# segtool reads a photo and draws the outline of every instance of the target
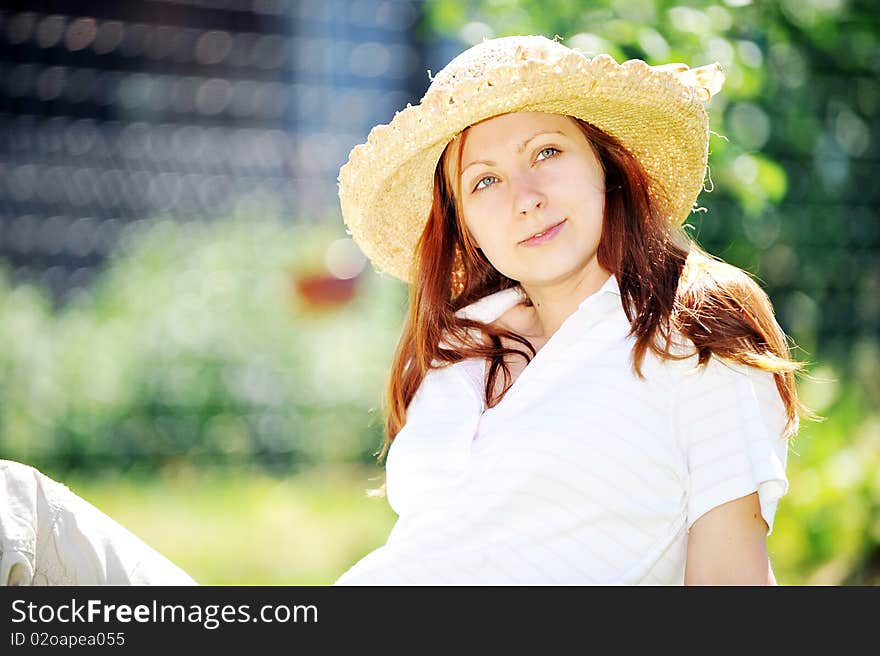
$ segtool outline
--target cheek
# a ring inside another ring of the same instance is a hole
[[[463,221],[464,227],[468,234],[470,235],[471,239],[475,246],[482,247],[483,236],[481,233],[479,222],[474,220],[470,215],[466,215]]]
[[[508,249],[509,238],[508,237],[508,227],[500,222],[495,222],[487,221],[479,225],[476,230],[471,233],[486,256],[491,259],[495,259],[504,258]]]
[[[486,213],[479,216],[470,216],[466,218],[465,222],[475,245],[480,248],[484,257],[498,270],[508,276],[508,263],[511,256],[509,240],[507,230],[502,221],[492,221],[493,213]]]
[[[501,226],[493,222],[493,217],[497,217],[497,213],[488,210],[484,203],[477,206],[472,205],[464,208],[465,217],[464,222],[475,244],[484,250],[491,247],[492,240],[497,240]]]

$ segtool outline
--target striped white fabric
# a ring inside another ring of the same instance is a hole
[[[486,365],[475,358],[429,373],[407,410],[407,422],[390,447],[386,465],[388,501],[399,517],[385,545],[365,556],[338,579],[340,585],[475,584],[683,584],[688,530],[695,520],[714,507],[757,491],[764,519],[771,531],[778,499],[787,491],[784,405],[770,373],[712,358],[706,368],[696,368],[696,355],[681,361],[665,361],[649,353],[643,364],[643,381],[630,368],[633,343],[614,275],[597,292],[584,300],[525,368],[500,404],[487,410],[481,397]],[[484,298],[460,312],[491,322],[521,300],[521,289],[509,289]]]
[[[31,467],[17,462],[0,460],[0,586],[159,585],[196,585],[195,581],[186,573],[122,526],[64,486]]]

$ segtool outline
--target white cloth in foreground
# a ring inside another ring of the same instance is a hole
[[[429,372],[408,409],[406,424],[391,445],[386,463],[387,498],[398,518],[385,545],[365,556],[335,582],[340,585],[443,584],[683,584],[689,528],[704,512],[756,491],[770,532],[778,500],[789,488],[786,476],[787,441],[782,438],[787,415],[772,374],[712,357],[706,368],[695,368],[697,358],[667,362],[648,352],[643,364],[644,381],[633,374],[630,357],[633,344],[615,276],[611,276],[601,289],[583,301],[522,372],[501,403],[487,411],[482,400],[485,363],[474,358]],[[515,287],[489,296],[458,312],[491,323],[521,300],[522,291]]]
[[[62,485],[31,467],[15,462],[0,460],[0,585],[196,585],[195,581],[182,570],[119,524]]]

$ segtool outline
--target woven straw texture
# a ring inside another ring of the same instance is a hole
[[[702,104],[719,90],[724,77],[718,64],[690,70],[683,63],[652,67],[637,59],[619,64],[607,54],[589,58],[575,50],[541,36],[490,39],[463,52],[436,75],[421,102],[396,113],[390,124],[373,127],[366,142],[353,148],[338,177],[342,215],[352,237],[377,270],[409,282],[415,247],[431,207],[434,170],[446,145],[467,126],[507,112],[533,111],[577,116],[619,139],[642,163],[651,181],[650,191],[672,224],[679,225],[686,220],[703,186],[708,154],[708,117]]]

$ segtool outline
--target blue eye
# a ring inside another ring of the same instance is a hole
[[[475,187],[474,186],[473,193],[487,188],[499,180],[496,176],[489,175],[480,179]],[[539,151],[536,161],[543,161],[554,157],[562,151],[554,147],[547,147]]]
[[[474,191],[478,191],[487,188],[489,184],[483,185],[484,181],[491,180],[497,181],[497,177],[493,176],[486,176],[481,178],[474,189]]]

